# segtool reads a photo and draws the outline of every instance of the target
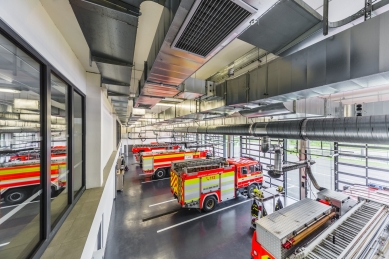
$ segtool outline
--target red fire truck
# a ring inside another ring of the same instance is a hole
[[[184,161],[174,162],[172,165],[170,183],[172,193],[180,205],[184,208],[193,208],[202,209],[206,212],[214,210],[217,204],[236,197],[240,194],[251,196],[255,188],[259,188],[262,183],[262,165],[257,161],[250,158],[235,158],[226,160],[223,158],[213,158],[209,159],[195,159]]]
[[[134,145],[132,148],[132,153],[136,154],[142,152],[149,152],[155,150],[164,150],[171,149],[176,150],[180,148],[180,146],[178,145],[174,145],[166,143],[154,143],[152,144],[146,144]]]
[[[18,204],[24,201],[39,190],[40,178],[41,173],[40,170],[40,160],[16,161],[0,164],[0,198],[3,199],[6,204]],[[52,194],[54,195],[66,187],[66,156],[59,157],[52,157],[51,164],[51,178]]]
[[[172,150],[160,151],[146,152],[142,153],[141,160],[142,168],[145,175],[153,176],[157,179],[163,179],[166,175],[170,173],[171,162],[177,161],[198,158],[205,158],[210,155],[208,150],[192,150],[188,149],[186,150]]]

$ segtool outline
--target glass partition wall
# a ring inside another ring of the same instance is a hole
[[[39,258],[73,206],[85,187],[84,153],[85,135],[84,113],[85,98],[83,94],[44,59],[5,25],[0,20],[0,258]]]

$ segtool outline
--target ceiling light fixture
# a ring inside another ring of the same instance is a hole
[[[0,92],[13,93],[20,93],[21,91],[14,89],[0,88]]]
[[[176,104],[162,103],[158,103],[155,105],[160,106],[167,106],[174,107],[175,105]]]

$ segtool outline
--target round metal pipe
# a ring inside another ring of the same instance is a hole
[[[263,153],[267,153],[269,151],[270,147],[270,138],[266,136],[264,136],[263,138],[262,136],[261,145],[261,150]]]
[[[372,144],[389,144],[389,115],[382,116],[375,116],[340,118],[312,119],[307,119],[288,121],[278,121],[274,122],[219,126],[197,127],[185,128],[186,132],[190,133],[207,134],[233,135],[250,136],[267,136],[271,138],[294,139],[337,142],[342,142]],[[176,128],[170,132],[180,132],[180,128]]]

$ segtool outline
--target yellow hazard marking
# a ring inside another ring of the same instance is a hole
[[[232,172],[226,172],[221,174],[221,176],[222,178],[234,176],[235,172],[234,174],[234,171],[230,171]]]
[[[197,178],[193,178],[195,179],[185,180],[185,185],[189,185],[199,183],[199,180],[201,179]]]

